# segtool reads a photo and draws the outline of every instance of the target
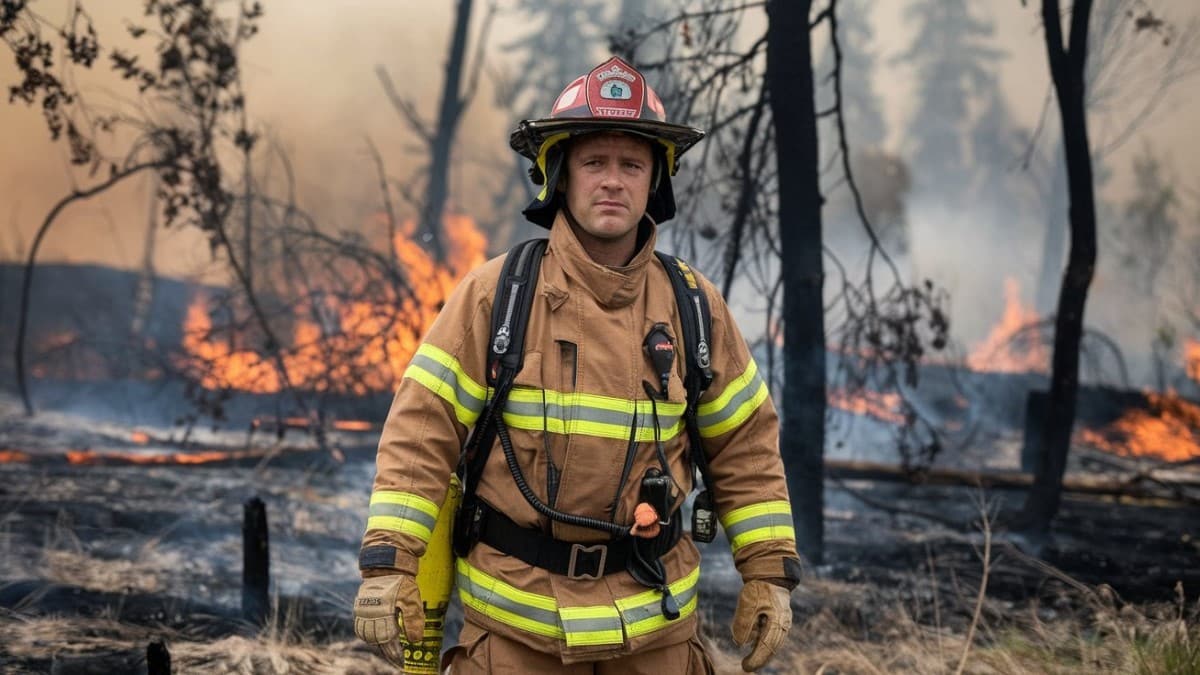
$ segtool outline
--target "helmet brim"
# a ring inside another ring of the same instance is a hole
[[[676,159],[703,138],[706,132],[687,126],[652,120],[631,119],[625,120],[589,118],[549,118],[523,121],[510,135],[510,147],[526,158],[536,161],[546,139],[557,134],[567,133],[572,136],[607,131],[631,133],[655,140],[662,140],[673,144]]]

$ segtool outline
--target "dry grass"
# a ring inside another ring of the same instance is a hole
[[[292,627],[274,620],[256,636],[232,636],[211,640],[182,631],[138,625],[102,618],[62,617],[27,617],[12,614],[0,617],[0,640],[7,656],[29,662],[50,658],[63,659],[86,655],[143,654],[149,641],[164,640],[170,652],[174,672],[208,674],[229,673],[290,675],[358,674],[370,675],[394,672],[381,660],[372,655],[355,639],[316,643]]]
[[[954,674],[964,652],[970,654],[963,664],[964,673],[1020,675],[1046,675],[1084,672],[1097,675],[1200,675],[1200,607],[1193,607],[1186,617],[1178,607],[1161,606],[1141,608],[1093,605],[1093,615],[1068,618],[1049,623],[1039,620],[1034,610],[1006,620],[1003,626],[990,626],[981,618],[979,638],[968,648],[965,634],[916,623],[902,606],[896,606],[871,628],[881,636],[870,640],[861,635],[861,626],[848,625],[826,609],[795,624],[790,643],[771,665],[775,672],[827,675],[905,673]],[[739,673],[738,656],[709,641],[719,673]]]
[[[868,634],[833,605],[864,600],[876,589],[832,582],[819,582],[809,592],[827,597],[832,603],[809,617],[798,616],[789,643],[771,665],[772,672],[828,675],[902,673],[953,674],[964,653],[968,653],[963,672],[983,674],[1052,675],[1083,672],[1098,675],[1200,675],[1200,605],[1186,606],[1182,603],[1137,607],[1122,604],[1113,594],[1098,590],[1085,600],[1086,611],[1048,621],[1041,618],[1035,606],[998,620],[993,612],[978,613],[978,634],[968,651],[965,629],[941,629],[915,621],[907,608],[898,602],[872,613]],[[139,652],[152,640],[166,640],[177,673],[269,673],[280,674],[385,673],[391,671],[353,639],[315,643],[291,617],[278,617],[258,634],[209,640],[183,632],[123,623],[103,618],[27,617],[11,614],[0,617],[0,641],[9,656],[24,659],[103,653]],[[718,674],[740,673],[740,656],[716,640],[705,638]],[[721,628],[710,626],[711,633],[719,635]]]
[[[1189,606],[1181,583],[1175,586],[1175,602],[1140,606],[1124,603],[1109,586],[1089,587],[1044,562],[1028,557],[1012,547],[1004,547],[1006,555],[1023,561],[1064,586],[1069,597],[1062,604],[1072,610],[1042,614],[1035,603],[1016,610],[1011,603],[995,601],[988,597],[988,582],[993,566],[994,543],[991,522],[992,507],[980,500],[980,538],[973,544],[979,559],[979,583],[971,590],[961,588],[952,571],[954,593],[941,595],[932,554],[928,558],[929,578],[913,578],[911,590],[928,590],[911,596],[929,598],[933,607],[909,605],[900,600],[881,600],[880,596],[897,598],[896,590],[819,580],[807,582],[796,605],[817,609],[796,617],[788,644],[769,666],[773,672],[823,675],[909,673],[926,675],[955,674],[1052,675],[1083,672],[1092,675],[1200,675],[1200,599]],[[709,645],[718,673],[740,673],[738,657],[711,639]],[[721,633],[708,622],[714,636]],[[926,617],[924,624],[914,616]]]

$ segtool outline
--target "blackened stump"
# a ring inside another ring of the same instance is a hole
[[[244,553],[243,567],[242,612],[244,619],[256,625],[262,625],[267,614],[269,581],[269,545],[267,515],[265,505],[258,497],[254,497],[244,503],[243,537]]]
[[[171,675],[171,663],[170,654],[165,643],[159,639],[148,644],[146,653],[147,671],[148,675]]]

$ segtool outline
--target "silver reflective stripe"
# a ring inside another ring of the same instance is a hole
[[[750,531],[765,528],[778,527],[793,528],[793,521],[791,515],[787,513],[770,513],[741,520],[731,525],[725,526],[727,537],[731,540],[742,534]]]
[[[578,633],[608,631],[622,631],[622,625],[619,617],[614,614],[613,617],[577,619],[562,619],[563,626],[566,633]]]
[[[717,425],[733,416],[741,406],[752,399],[764,384],[760,374],[757,370],[748,384],[735,394],[731,398],[721,409],[698,416],[698,425],[703,429]]]
[[[460,592],[467,593],[483,604],[517,615],[527,620],[551,627],[556,627],[560,626],[558,611],[550,611],[516,602],[498,593],[493,592],[490,588],[474,581],[460,569],[456,573],[457,584]]]
[[[477,398],[459,384],[457,375],[454,370],[418,352],[411,358],[410,367],[415,366],[427,372],[448,385],[454,390],[455,396],[459,404],[477,416],[481,414],[485,404],[484,400]]]
[[[662,617],[661,594],[655,600],[644,604],[626,608],[621,610],[621,615],[626,625],[649,619]],[[677,604],[681,609],[686,605],[696,596],[698,589],[698,583],[693,583],[690,587],[674,595]]]
[[[410,506],[390,503],[374,503],[369,506],[369,517],[386,516],[400,518],[417,523],[432,531],[436,523],[436,517]]]

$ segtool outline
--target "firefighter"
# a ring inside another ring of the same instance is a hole
[[[478,500],[458,514],[465,540],[453,565],[466,620],[457,645],[444,656],[453,673],[704,673],[713,670],[698,638],[700,554],[690,537],[682,535],[680,506],[693,488],[694,472],[685,421],[684,321],[666,268],[654,254],[657,227],[676,213],[671,180],[682,154],[703,137],[703,131],[667,122],[663,104],[635,67],[614,57],[566,86],[547,118],[522,122],[509,140],[512,148],[532,161],[531,177],[542,188],[523,215],[550,232],[526,325],[523,362],[496,422],[480,474],[466,478]],[[452,294],[404,373],[382,433],[367,527],[359,562],[364,582],[355,603],[356,633],[399,666],[398,638],[420,639],[424,609],[414,578],[461,452],[493,393],[495,305],[503,255],[469,273]],[[731,629],[735,643],[750,646],[742,664],[748,672],[762,667],[780,645],[791,625],[790,593],[800,579],[789,501],[778,446],[778,419],[766,385],[720,293],[705,278],[686,270],[710,306],[711,334],[701,336],[709,383],[694,410],[714,509],[728,537],[742,585]]]

